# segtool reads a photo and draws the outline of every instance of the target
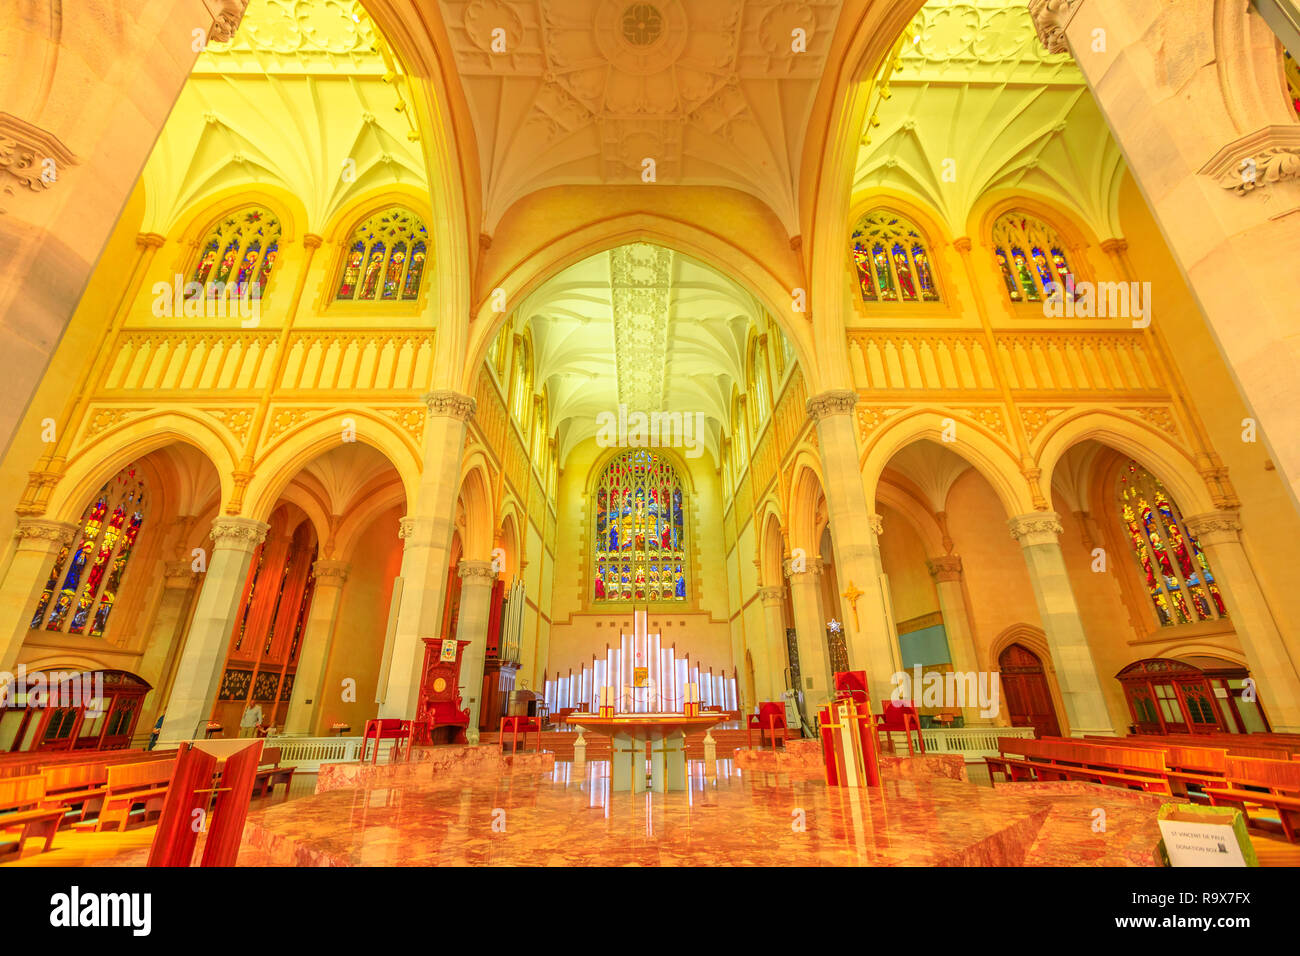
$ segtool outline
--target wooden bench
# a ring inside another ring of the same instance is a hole
[[[1168,743],[1147,737],[1129,737],[1119,738],[1095,736],[1086,736],[1083,740],[1088,743],[1105,746],[1163,751],[1168,771],[1166,777],[1169,781],[1173,794],[1179,796],[1189,796],[1188,787],[1192,786],[1203,790],[1206,785],[1223,781],[1228,753],[1225,749]]]
[[[1065,739],[1034,739],[999,737],[999,757],[985,757],[991,779],[994,773],[1001,773],[1011,781],[1029,780],[1042,781],[1081,780],[1171,795],[1164,753],[1158,750],[1102,746]]]
[[[287,798],[294,771],[294,767],[280,767],[282,748],[276,747],[264,748],[254,780],[253,791],[254,796],[266,796],[273,793],[275,786],[280,783],[284,784]]]
[[[98,817],[95,827],[96,831],[102,831],[106,826],[119,824],[125,829],[131,813],[137,805],[143,804],[146,820],[150,813],[160,813],[167,793],[175,762],[173,758],[168,760],[142,761],[108,767],[106,787],[98,797],[92,798],[91,803],[98,803]]]
[[[65,810],[80,807],[78,819],[84,819],[87,807],[93,799],[101,795],[107,783],[107,772],[111,762],[104,760],[94,760],[87,762],[60,762],[52,766],[47,766],[39,771],[45,783],[46,805],[61,805]],[[141,752],[124,759],[119,757],[112,765],[150,762],[165,759],[168,754],[161,752]]]
[[[1286,840],[1296,842],[1300,819],[1300,763],[1294,760],[1272,760],[1257,758],[1230,756],[1224,782],[1220,785],[1207,787],[1205,791],[1213,806],[1231,806],[1241,809],[1249,824],[1253,824],[1247,812],[1247,803],[1271,808],[1277,812]]]
[[[45,793],[43,777],[36,775],[0,779],[0,832],[10,831],[17,828],[21,830],[17,843],[17,854],[21,856],[26,842],[31,836],[44,837],[45,843],[41,853],[49,850],[64,814],[63,808],[44,808]]]

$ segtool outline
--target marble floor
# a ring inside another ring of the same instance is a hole
[[[608,762],[512,761],[479,752],[466,760],[398,764],[340,778],[324,771],[318,782],[326,791],[250,813],[239,858],[240,865],[268,866],[595,865],[669,866],[966,865],[1154,865],[1153,849],[1159,837],[1154,815],[1162,798],[1087,784],[1029,784],[980,786],[965,780],[959,757],[888,761],[882,787],[863,791],[828,787],[800,761],[784,761],[771,769],[750,769],[743,750],[732,760],[718,760],[714,776],[706,776],[704,761],[690,761],[689,791],[665,794],[610,792]]]

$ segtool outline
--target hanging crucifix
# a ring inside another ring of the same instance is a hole
[[[845,598],[849,602],[853,614],[855,631],[860,631],[857,602],[863,592],[856,588],[851,579],[847,588],[843,591],[841,596]]]

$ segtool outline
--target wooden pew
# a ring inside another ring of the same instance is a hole
[[[286,798],[291,784],[294,767],[280,767],[282,749],[278,747],[268,747],[263,749],[259,766],[254,779],[253,792],[254,796],[265,796],[273,792],[277,783],[284,783],[286,790]]]
[[[46,838],[42,853],[50,849],[64,812],[62,808],[51,809],[42,806],[45,796],[43,777],[36,775],[30,776],[0,779],[0,832],[21,828],[17,844],[17,852],[20,857],[26,841],[33,836]]]
[[[999,756],[985,758],[990,774],[1002,773],[1011,781],[1031,779],[1037,781],[1082,780],[1171,795],[1164,753],[1158,750],[1101,746],[1095,744],[1061,739],[1041,740],[1003,737],[998,739]]]
[[[84,819],[88,808],[96,796],[101,796],[107,784],[107,777],[110,760],[95,760],[86,762],[67,761],[44,767],[40,772],[45,782],[46,805],[59,805],[67,809],[80,806],[79,819]],[[113,766],[162,760],[169,756],[164,752],[140,752],[125,759],[111,761]]]
[[[1089,735],[1082,739],[1087,743],[1136,749],[1157,750],[1163,752],[1168,770],[1166,777],[1174,795],[1189,796],[1188,785],[1203,789],[1207,785],[1222,781],[1226,770],[1227,750],[1220,748],[1203,747],[1161,742],[1155,739],[1130,737],[1120,738],[1093,736]]]
[[[1286,838],[1289,842],[1297,842],[1297,832],[1300,827],[1300,762],[1293,760],[1270,760],[1246,757],[1229,757],[1224,784],[1207,787],[1205,791],[1214,806],[1230,806],[1240,808],[1249,823],[1253,823],[1246,811],[1249,803],[1276,810]]]
[[[135,805],[144,804],[146,820],[151,812],[160,813],[175,765],[175,758],[167,760],[135,762],[129,764],[110,766],[107,772],[107,784],[101,795],[92,798],[90,803],[97,803],[99,811],[95,829],[100,832],[109,824],[120,824],[124,830]]]

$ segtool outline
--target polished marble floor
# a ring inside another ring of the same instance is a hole
[[[703,761],[692,761],[689,791],[669,794],[610,792],[607,761],[557,762],[545,772],[477,763],[468,770],[416,763],[396,766],[349,785],[250,813],[239,865],[382,866],[461,865],[643,866],[846,865],[1153,865],[1158,798],[1083,783],[983,787],[967,781],[888,769],[882,787],[860,791],[827,787],[814,775],[741,769],[733,760],[719,760],[715,777],[705,777]],[[1098,810],[1104,811],[1104,830],[1097,830]]]

